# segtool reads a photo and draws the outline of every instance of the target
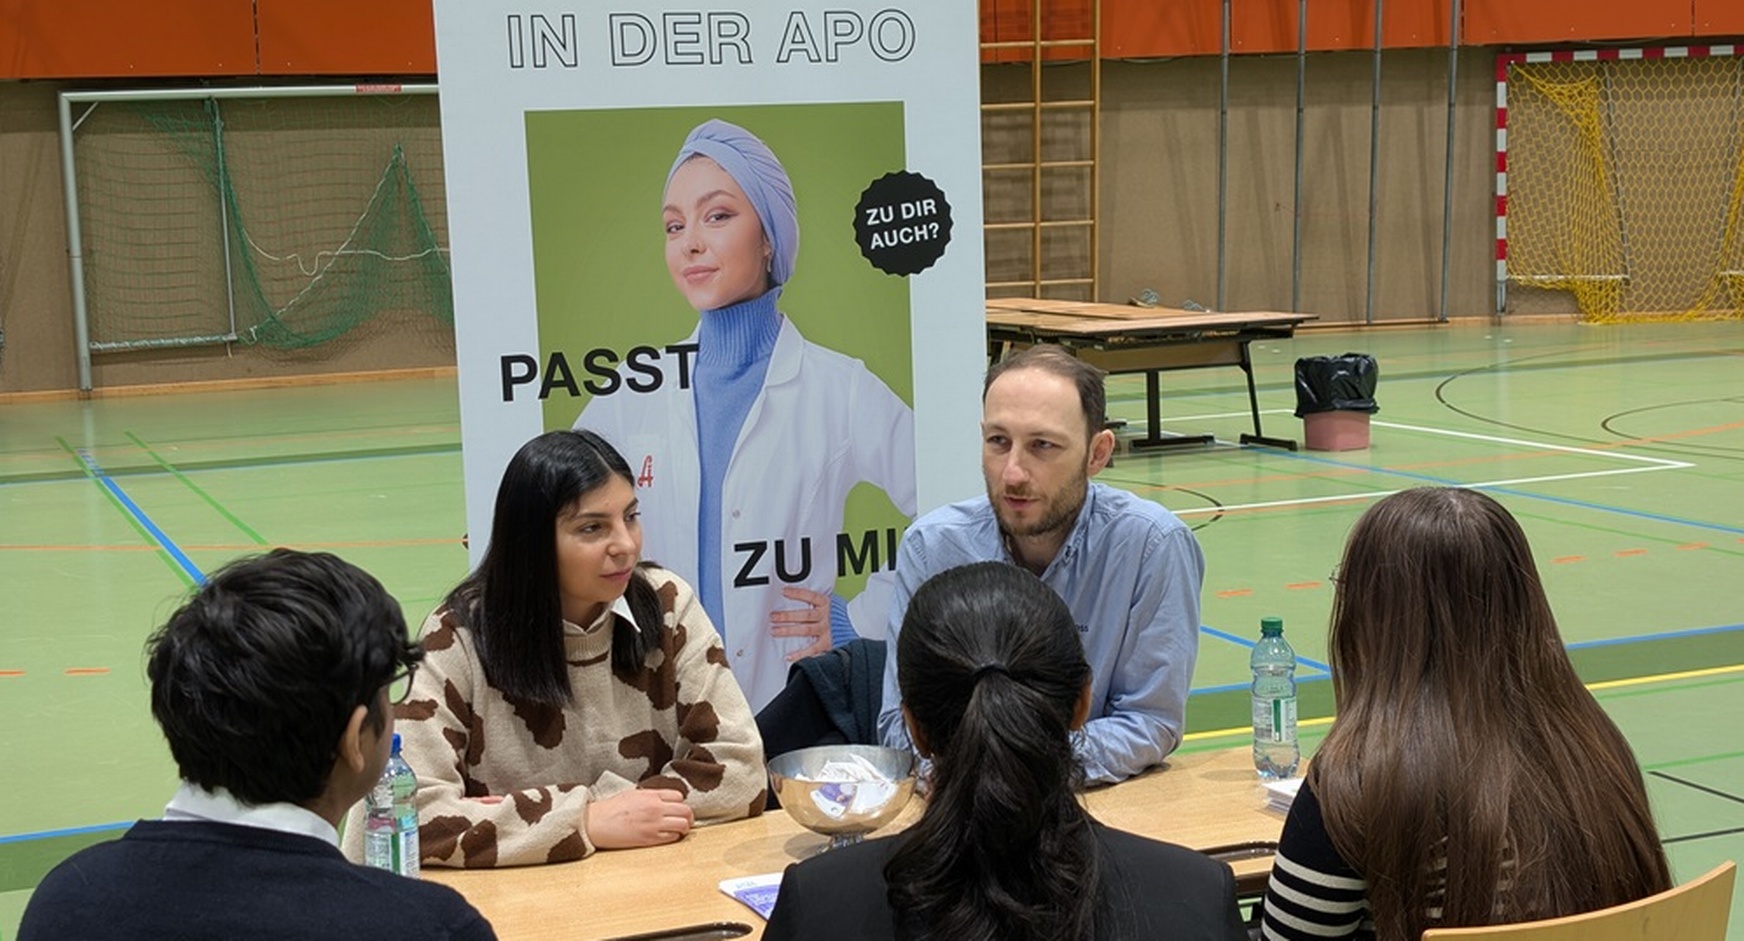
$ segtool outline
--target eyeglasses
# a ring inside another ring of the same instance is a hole
[[[411,692],[413,679],[418,665],[414,662],[406,665],[390,680],[387,686],[389,702],[394,705],[398,705],[407,701]]]

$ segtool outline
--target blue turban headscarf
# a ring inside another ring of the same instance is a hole
[[[799,243],[796,202],[788,175],[777,157],[761,139],[739,126],[717,119],[711,119],[693,129],[685,140],[668,174],[667,185],[682,164],[695,155],[706,156],[719,165],[744,191],[758,215],[772,251],[770,272],[773,284],[783,286],[792,276]]]

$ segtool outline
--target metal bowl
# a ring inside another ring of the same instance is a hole
[[[772,788],[786,813],[807,830],[832,837],[825,850],[855,843],[899,815],[912,796],[916,779],[916,763],[912,752],[874,745],[827,745],[795,750],[770,759],[767,766]],[[885,781],[816,781],[830,762],[853,762],[857,757],[875,769]]]

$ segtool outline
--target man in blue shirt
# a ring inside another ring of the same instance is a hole
[[[910,597],[929,577],[950,568],[979,561],[1002,560],[1030,569],[1066,601],[1077,622],[1092,671],[1092,716],[1077,742],[1089,783],[1116,783],[1162,761],[1181,741],[1186,700],[1198,648],[1199,597],[1204,575],[1204,558],[1189,529],[1159,504],[1089,480],[1107,465],[1114,447],[1113,433],[1104,427],[1106,402],[1102,371],[1054,346],[1033,346],[995,365],[988,372],[983,395],[982,452],[987,495],[936,509],[912,524],[899,549],[879,732],[887,746],[911,747],[902,719],[894,647]]]

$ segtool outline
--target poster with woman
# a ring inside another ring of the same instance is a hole
[[[608,12],[573,13],[438,1],[436,8],[455,278],[469,528],[488,532],[488,490],[514,447],[544,429],[586,427],[609,439],[635,470],[644,554],[694,586],[754,709],[780,691],[792,661],[859,636],[882,637],[889,619],[889,574],[903,529],[916,513],[980,490],[975,453],[980,371],[983,367],[976,24],[971,5],[740,4],[730,11],[698,12],[634,2]]]
[[[580,365],[577,395],[553,395],[544,402],[547,427],[587,427],[612,441],[636,471],[646,555],[690,581],[724,638],[736,677],[758,705],[781,688],[790,662],[857,636],[882,636],[888,616],[889,551],[916,509],[908,297],[905,283],[868,265],[853,239],[852,212],[867,182],[903,162],[900,105],[872,103],[540,112],[526,117],[540,346]],[[602,319],[586,315],[593,310],[625,311],[626,316]]]

